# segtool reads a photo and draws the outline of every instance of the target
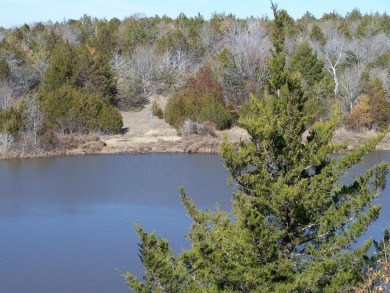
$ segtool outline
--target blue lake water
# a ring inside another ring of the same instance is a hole
[[[116,268],[142,276],[143,270],[138,255],[138,239],[133,227],[138,220],[148,232],[155,229],[158,234],[168,239],[175,252],[188,245],[184,237],[191,223],[178,197],[178,187],[182,186],[199,208],[214,208],[218,202],[221,209],[229,210],[232,187],[226,184],[228,177],[218,156],[203,154],[153,154],[141,155],[122,154],[92,156],[48,158],[4,161],[0,162],[0,292],[130,292]],[[388,186],[380,200],[383,206],[381,216],[367,234],[380,239],[382,229],[390,222],[390,190]],[[350,173],[360,172],[375,163],[384,160],[390,161],[390,152],[376,152],[369,155],[363,163]]]

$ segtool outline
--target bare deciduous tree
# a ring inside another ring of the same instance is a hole
[[[362,68],[368,63],[372,61],[377,57],[382,55],[385,53],[390,51],[390,38],[382,32],[373,36],[366,38],[356,38],[347,44],[346,51],[351,55],[347,59],[348,63],[352,65],[356,65],[358,68]]]
[[[158,79],[170,86],[179,87],[183,86],[185,83],[185,76],[188,70],[190,62],[183,51],[179,49],[172,51],[168,51],[161,55],[158,60],[158,69],[157,76],[158,74]]]
[[[131,55],[120,55],[118,52],[114,53],[110,61],[110,65],[111,67],[117,82],[117,87],[119,98],[125,104],[140,104],[145,99],[155,92],[153,82],[157,73],[158,61],[157,55],[153,49],[149,47],[137,47]]]
[[[339,87],[339,80],[337,72],[340,65],[345,59],[345,45],[346,41],[343,35],[338,31],[337,27],[337,23],[328,21],[321,24],[321,27],[326,40],[325,46],[322,46],[318,43],[311,43],[312,47],[317,51],[318,57],[324,60],[326,69],[330,73],[333,78],[334,82],[334,93],[336,97],[338,95]]]
[[[262,89],[264,84],[267,72],[266,59],[268,57],[271,44],[266,28],[261,25],[258,21],[252,20],[248,20],[246,27],[238,27],[233,23],[224,37],[223,41],[223,46],[230,54],[228,60],[225,60],[225,64],[220,69],[216,69],[219,73],[219,82],[223,85],[225,100],[235,101],[234,103],[239,104],[243,102],[248,98],[249,92],[239,99],[239,92],[249,84],[251,83]]]
[[[223,37],[221,33],[212,28],[209,24],[204,24],[200,32],[200,35],[203,45],[206,49],[206,54],[210,55],[210,56],[214,55],[221,50],[222,46],[222,41]]]
[[[236,67],[239,73],[244,79],[259,82],[265,75],[266,69],[265,59],[268,55],[271,44],[270,40],[268,37],[266,29],[259,25],[258,21],[248,21],[247,26],[245,29],[238,30],[237,28],[231,31],[226,37],[224,41],[225,45],[233,54]]]
[[[361,80],[362,71],[364,71],[356,65],[356,66],[348,68],[340,75],[340,94],[342,101],[342,110],[345,114],[349,114],[351,112],[352,108],[356,103],[363,90],[363,83]]]
[[[71,27],[68,23],[62,23],[57,25],[56,25],[54,29],[55,33],[59,35],[66,41],[70,44],[73,45],[77,45],[80,41],[79,42],[80,35],[80,31],[78,31],[75,27]]]
[[[4,81],[0,81],[0,109],[5,110],[13,106],[14,102],[13,90],[9,83]]]
[[[117,51],[115,51],[112,56],[110,62],[111,69],[115,78],[116,82],[118,97],[121,102],[121,104],[126,104],[123,100],[127,100],[128,96],[129,88],[129,84],[127,80],[131,75],[129,68],[128,70],[128,65],[130,62],[130,57],[128,56],[123,56]]]
[[[150,83],[153,79],[156,73],[157,56],[153,48],[149,47],[136,47],[131,57],[130,62],[131,69],[130,70],[140,81],[142,85],[144,98],[149,97],[154,90],[150,87]]]
[[[38,75],[41,81],[49,65],[49,58],[46,54],[40,53],[36,55],[35,62],[35,69]]]
[[[112,55],[109,63],[112,70],[115,74],[119,74],[119,72],[121,69],[123,65],[123,59],[119,53],[119,50],[115,50]]]
[[[22,63],[21,61],[14,57],[6,58],[11,71],[11,85],[16,95],[21,95],[27,87],[31,84],[35,82],[39,79],[36,72],[28,65]]]
[[[2,146],[4,155],[7,156],[8,151],[14,144],[14,137],[10,134],[6,132],[4,133],[0,133],[0,145]]]
[[[25,126],[27,131],[32,133],[34,141],[34,146],[38,145],[37,144],[37,136],[38,132],[42,126],[43,124],[43,115],[40,109],[40,106],[38,98],[36,94],[32,94],[30,95],[26,95],[23,100],[26,106],[26,109],[24,113],[25,115]]]

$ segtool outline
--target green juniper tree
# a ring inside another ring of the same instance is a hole
[[[324,62],[318,59],[317,58],[317,54],[313,52],[313,51],[307,42],[299,45],[295,51],[292,55],[289,64],[291,71],[297,71],[301,76],[304,80],[308,87],[313,87],[317,83],[319,83],[325,76],[323,69],[324,67]]]
[[[50,63],[43,77],[42,82],[41,91],[47,92],[55,91],[60,87],[65,84],[69,85],[76,86],[77,78],[76,66],[77,62],[77,58],[76,53],[73,47],[67,42],[60,41],[54,48],[51,56]]]
[[[11,70],[5,58],[0,58],[0,82],[3,81],[10,81],[11,77],[12,77]]]
[[[301,90],[299,78],[288,73],[286,69],[284,37],[285,33],[284,12],[277,9],[276,5],[272,5],[275,18],[272,30],[273,49],[269,65],[269,79],[264,98],[260,100],[252,97],[249,102],[245,116],[241,117],[239,122],[250,134],[251,142],[241,142],[237,151],[228,141],[222,145],[221,152],[225,165],[238,187],[232,198],[232,214],[221,211],[199,211],[184,192],[180,191],[182,201],[193,222],[187,237],[191,244],[191,248],[174,255],[166,240],[144,232],[140,225],[135,225],[140,237],[140,256],[145,269],[144,282],[139,282],[130,272],[126,276],[127,284],[136,292],[349,292],[362,283],[361,274],[365,267],[365,256],[373,242],[369,239],[360,246],[352,244],[366,231],[368,226],[379,216],[380,207],[373,204],[384,185],[388,167],[387,163],[378,164],[348,184],[341,183],[348,169],[359,162],[365,154],[374,148],[383,135],[370,140],[361,147],[340,157],[329,156],[344,147],[329,143],[338,120],[338,114],[336,110],[328,121],[319,121],[313,125],[309,135],[304,138],[307,122],[311,118],[304,115],[303,110],[306,99]]]

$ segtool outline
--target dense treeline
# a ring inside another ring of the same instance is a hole
[[[210,121],[219,129],[228,128],[237,120],[240,111],[246,111],[244,105],[252,94],[261,100],[270,70],[268,62],[272,46],[270,28],[273,21],[265,17],[240,19],[235,16],[215,13],[207,21],[200,15],[190,18],[182,14],[175,19],[164,16],[146,17],[133,16],[120,20],[115,18],[110,20],[92,18],[85,15],[81,19],[52,23],[37,23],[9,29],[0,28],[0,131],[1,143],[7,146],[17,143],[40,148],[52,133],[87,133],[91,132],[116,133],[120,131],[122,124],[118,109],[127,110],[141,107],[153,92],[172,96],[164,114],[166,120],[179,130],[186,119],[201,123]],[[314,119],[328,117],[334,100],[340,100],[340,109],[345,118],[342,123],[355,130],[368,129],[383,129],[389,122],[390,16],[377,14],[362,15],[357,9],[343,17],[335,13],[328,13],[317,19],[308,12],[299,19],[294,20],[286,13],[282,14],[289,26],[286,38],[287,69],[300,77],[307,100],[304,111]]]

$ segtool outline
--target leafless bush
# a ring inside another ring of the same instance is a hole
[[[205,122],[201,125],[203,126],[204,135],[209,135],[213,137],[217,137],[217,135],[215,131],[215,125],[213,123],[207,122]]]
[[[361,80],[363,70],[357,66],[355,66],[346,69],[340,76],[339,81],[339,91],[342,101],[342,111],[347,114],[351,112],[353,107],[356,103],[363,90],[363,83]]]
[[[55,150],[59,147],[60,143],[60,140],[57,133],[53,131],[48,131],[44,133],[40,139],[40,143],[41,147],[44,151],[51,151]]]
[[[14,139],[12,135],[6,132],[4,133],[0,133],[0,144],[4,146],[5,147],[10,146],[14,143]]]
[[[82,143],[78,137],[74,134],[69,134],[67,135],[63,135],[59,137],[60,139],[60,148],[63,150],[70,150],[78,148],[78,146],[82,144]]]
[[[73,150],[79,148],[92,151],[95,149],[99,149],[103,148],[105,144],[101,139],[98,133],[82,134],[73,133],[73,134],[54,133],[55,140],[56,142],[55,149],[62,151],[66,151]]]
[[[3,152],[6,155],[8,151],[14,144],[14,137],[10,134],[6,132],[4,133],[0,133],[0,146],[2,146]]]
[[[11,86],[8,82],[2,81],[0,81],[0,109],[5,110],[13,106],[14,102],[14,94],[13,90]]]
[[[373,267],[369,267],[367,271],[363,277],[365,281],[362,288],[355,288],[355,293],[367,293],[374,292],[372,293],[390,292],[390,262],[387,253],[389,245],[389,241],[383,241],[384,251],[381,252],[377,251],[374,255],[378,253],[376,262]]]
[[[187,137],[194,134],[205,136],[209,135],[215,137],[216,137],[215,128],[211,123],[207,122],[201,124],[190,120],[186,120],[182,125],[179,130],[179,134],[184,137]]]

